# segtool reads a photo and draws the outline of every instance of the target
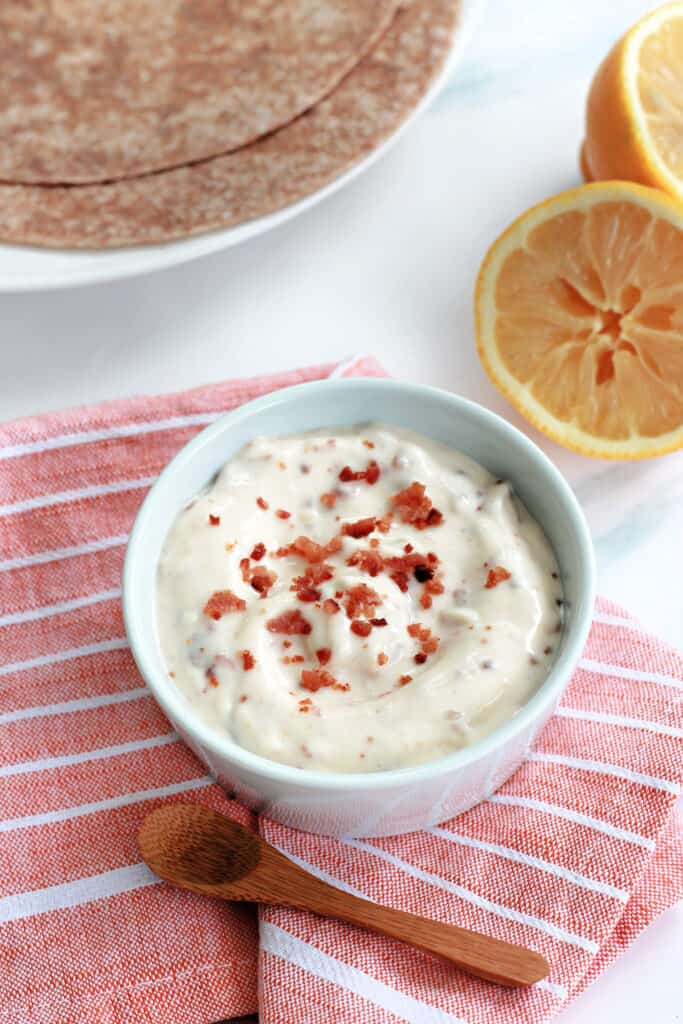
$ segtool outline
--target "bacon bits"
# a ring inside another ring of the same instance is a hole
[[[379,666],[384,666],[389,660],[387,655],[383,652],[379,652],[377,656],[377,662]]]
[[[410,674],[400,675],[398,683],[400,687],[407,685],[412,681],[413,677]]]
[[[332,656],[332,652],[330,648],[325,647],[317,650],[316,655],[321,666],[327,665]]]
[[[408,591],[409,582],[408,573],[401,569],[396,569],[390,573],[390,577],[399,589],[400,591],[404,593]]]
[[[323,602],[322,607],[323,612],[328,615],[332,615],[337,614],[340,610],[340,606],[337,601],[331,598],[328,598]]]
[[[306,713],[310,711],[313,707],[313,701],[308,697],[302,699],[298,701],[298,710],[302,713]]]
[[[349,557],[346,564],[350,566],[357,566],[365,573],[371,577],[376,577],[384,568],[384,559],[376,550],[358,550]]]
[[[375,460],[370,460],[367,465],[366,469],[361,471],[353,471],[349,465],[343,467],[339,474],[339,480],[345,483],[364,480],[370,485],[375,485],[382,473],[378,464]]]
[[[256,561],[260,561],[266,553],[265,545],[261,542],[258,542],[253,548],[250,555],[250,558]]]
[[[346,600],[344,605],[347,616],[351,619],[356,619],[360,614],[368,618],[373,616],[375,607],[381,604],[382,600],[379,594],[371,588],[365,584],[357,584],[348,590]]]
[[[384,566],[390,577],[402,592],[407,592],[410,576],[416,576],[416,569],[420,569],[422,575],[434,574],[439,563],[438,557],[431,552],[425,555],[413,551],[402,556],[396,556],[384,559]]]
[[[358,539],[367,536],[374,531],[376,524],[376,517],[369,517],[350,523],[345,523],[342,527],[342,534]]]
[[[402,521],[411,525],[420,530],[440,525],[443,521],[443,514],[432,505],[431,499],[427,496],[425,486],[414,480],[407,488],[390,497],[390,502],[393,508],[399,515]]]
[[[291,513],[283,509],[278,509],[275,513],[278,518],[285,520],[291,518]]]
[[[422,641],[427,639],[431,634],[431,629],[424,627],[419,623],[412,623],[407,626],[407,632],[412,638],[416,638]]]
[[[212,668],[207,668],[206,673],[206,677],[209,685],[215,688],[219,686],[219,681],[214,672]]]
[[[386,513],[383,517],[377,519],[376,528],[381,532],[386,534],[389,530],[393,519],[393,513]]]
[[[220,526],[220,516],[209,514],[208,518],[210,526]]]
[[[378,628],[387,627],[388,623],[387,619],[382,617],[383,618],[372,618],[370,621],[371,625]]]
[[[333,578],[334,574],[334,569],[331,565],[324,563],[315,563],[317,564],[307,566],[302,576],[293,578],[291,589],[296,589],[300,586],[305,585],[318,585]]]
[[[320,601],[322,596],[318,586],[333,577],[334,571],[333,567],[325,563],[319,563],[307,566],[303,575],[294,578],[290,587],[296,594],[299,601],[311,603]]]
[[[439,648],[440,638],[432,636],[431,629],[424,627],[419,623],[414,623],[407,626],[407,632],[413,638],[417,639],[420,643],[420,651],[416,654],[414,659],[417,664],[423,664],[429,655],[435,653]]]
[[[205,615],[215,620],[218,620],[225,614],[244,611],[246,608],[246,602],[229,590],[214,592],[209,599],[204,607],[203,611]]]
[[[380,468],[378,464],[375,460],[371,460],[368,464],[365,473],[365,480],[370,485],[376,484],[381,474]]]
[[[244,671],[248,671],[254,668],[256,661],[252,654],[249,650],[242,650],[240,654],[242,665]]]
[[[288,635],[307,635],[311,633],[312,628],[310,623],[304,618],[299,609],[294,609],[285,612],[273,619],[269,620],[266,624],[267,630],[273,633]]]
[[[277,579],[277,574],[263,566],[257,566],[250,570],[249,581],[252,588],[259,593],[261,597],[266,597],[269,591]]]
[[[308,670],[304,669],[301,673],[301,687],[312,692],[316,692],[322,688],[331,688],[342,691],[348,691],[351,687],[346,683],[340,682],[328,671],[324,669],[316,669]]]
[[[340,536],[334,536],[327,544],[322,545],[304,536],[300,536],[289,544],[278,549],[276,553],[278,557],[285,557],[289,555],[295,555],[301,557],[311,564],[315,564],[321,562],[341,549],[342,543]]]
[[[358,619],[354,619],[351,623],[350,628],[353,633],[362,637],[367,637],[370,633],[372,629],[370,622]]]
[[[269,510],[269,505],[263,498],[259,496],[256,500],[257,505],[263,510]]]
[[[333,509],[336,503],[338,496],[335,492],[327,492],[320,495],[320,500],[323,505],[329,509]]]
[[[421,597],[422,607],[429,608],[432,604],[432,595],[442,594],[444,590],[443,584],[435,578],[440,561],[437,555],[432,552],[424,555],[414,551],[410,544],[404,547],[411,549],[402,556],[383,557],[376,549],[361,549],[353,553],[347,560],[346,565],[357,566],[368,575],[373,578],[385,570],[397,587],[404,593],[408,591],[411,576],[424,583],[425,591]]]
[[[251,585],[254,590],[258,592],[261,597],[266,597],[269,591],[278,578],[276,573],[268,569],[264,566],[256,566],[252,568],[250,562],[250,558],[245,558],[240,559],[239,566],[243,580]],[[265,552],[265,546],[261,544],[255,546],[252,552],[252,557],[255,551],[259,559]]]
[[[444,586],[440,581],[433,579],[427,582],[420,598],[420,604],[424,609],[428,609],[432,607],[433,600],[432,599],[433,595],[441,595],[444,591]]]
[[[486,589],[493,589],[501,583],[511,578],[512,573],[502,566],[497,566],[489,570],[486,581],[485,586]]]

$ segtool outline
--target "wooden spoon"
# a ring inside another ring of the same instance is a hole
[[[536,952],[474,932],[375,904],[327,884],[298,866],[247,828],[204,806],[193,804],[173,804],[160,807],[146,817],[139,832],[139,844],[143,859],[156,874],[173,885],[212,897],[284,905],[339,919],[399,940],[448,962],[480,978],[509,986],[527,986],[547,976],[549,969],[547,961]]]

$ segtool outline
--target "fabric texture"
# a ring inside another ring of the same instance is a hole
[[[26,419],[0,426],[0,865],[0,1023],[5,1024],[203,1024],[260,1010],[262,1024],[413,1022],[436,1024],[533,1024],[547,1020],[605,969],[649,922],[683,895],[683,837],[673,807],[683,779],[683,657],[645,632],[618,606],[599,600],[586,651],[560,707],[521,769],[489,800],[435,829],[389,839],[340,841],[308,835],[253,816],[222,792],[176,735],[144,687],[127,646],[120,607],[120,576],[128,531],[144,495],[164,464],[192,435],[223,412],[274,388],[331,375],[382,375],[377,362],[362,358],[343,364],[215,385],[173,395],[138,398]],[[262,907],[258,924],[253,909],[204,900],[161,884],[138,860],[136,829],[152,807],[179,798],[201,802],[260,828],[267,839],[320,873],[371,899],[526,944],[546,954],[552,966],[549,980],[524,991],[505,990],[467,977],[397,943],[310,914]]]

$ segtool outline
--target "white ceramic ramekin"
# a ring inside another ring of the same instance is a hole
[[[435,389],[383,379],[346,379],[311,383],[277,391],[230,412],[192,440],[164,470],[142,505],[130,537],[124,568],[123,603],[127,633],[137,665],[155,697],[179,733],[226,789],[235,792],[244,803],[288,825],[328,835],[380,836],[401,833],[436,824],[458,814],[494,792],[520,764],[530,743],[551,715],[580,656],[590,626],[595,582],[593,551],[585,519],[567,483],[544,454],[529,439],[498,416],[458,396]],[[158,644],[155,612],[157,564],[164,539],[180,508],[206,486],[221,465],[256,435],[273,436],[372,421],[403,426],[459,449],[498,476],[511,480],[522,501],[544,528],[558,558],[566,600],[566,620],[556,659],[545,683],[515,717],[485,739],[468,748],[420,766],[368,774],[327,773],[297,769],[256,755],[218,734],[198,718],[166,675]]]

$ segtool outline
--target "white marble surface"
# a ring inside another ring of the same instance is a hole
[[[611,464],[585,459],[544,440],[526,425],[488,382],[474,354],[471,299],[477,268],[490,240],[527,205],[579,181],[576,155],[582,136],[583,105],[591,73],[614,39],[652,4],[631,0],[488,0],[466,57],[433,107],[382,161],[345,190],[297,220],[235,250],[137,280],[54,293],[0,297],[0,322],[3,362],[0,408],[1,419],[132,393],[177,389],[207,381],[343,357],[358,351],[374,352],[392,373],[456,390],[507,416],[540,443],[570,480],[589,518],[595,540],[602,593],[622,603],[651,628],[680,646],[683,602],[683,453],[641,463]],[[659,1024],[682,1021],[680,963],[683,940],[683,906],[666,914],[636,942],[635,946],[560,1018],[564,1023],[639,1024],[645,1017]]]

